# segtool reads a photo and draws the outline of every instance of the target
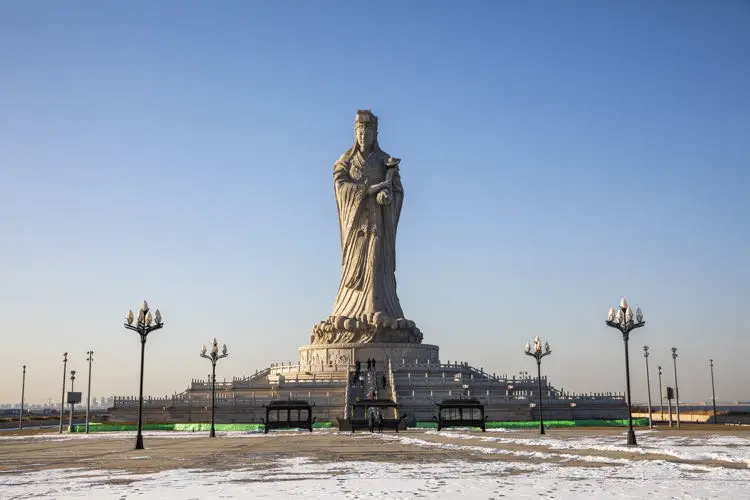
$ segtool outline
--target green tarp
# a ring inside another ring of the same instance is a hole
[[[210,431],[210,423],[165,423],[161,424],[144,424],[141,429],[151,431],[155,430],[162,431],[201,432],[206,432]],[[115,424],[89,423],[89,432],[102,432],[133,431],[137,430],[137,424]],[[262,431],[264,427],[263,424],[255,423],[248,424],[215,424],[216,431]],[[328,428],[332,427],[332,422],[315,422],[312,428]],[[85,425],[73,425],[73,432],[85,432]]]
[[[215,424],[215,431],[259,431],[264,428],[262,424]],[[209,423],[175,423],[173,430],[176,431],[199,432],[209,432],[211,427]]]

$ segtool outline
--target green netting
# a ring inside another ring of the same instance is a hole
[[[616,427],[628,426],[628,420],[624,419],[618,419],[616,420],[557,420],[545,421],[545,427],[595,427],[597,426]],[[514,429],[522,429],[539,427],[539,421],[489,421],[485,424],[487,429],[501,428]],[[423,421],[421,422],[416,422],[415,428],[428,428],[433,429],[438,427],[436,422]],[[633,420],[633,426],[648,426],[648,418],[638,418]]]
[[[215,431],[258,431],[263,429],[263,425],[258,423],[253,424],[215,424]],[[173,424],[173,431],[180,431],[197,432],[202,431],[209,432],[211,427],[210,423],[177,423]]]
[[[433,422],[429,422],[417,421],[414,427],[417,428],[437,428],[437,423]]]
[[[115,424],[89,423],[89,432],[102,432],[125,431],[133,431],[137,430],[137,424]],[[170,431],[174,430],[174,424],[145,424],[141,427],[145,430],[159,430]],[[81,424],[73,425],[73,432],[85,432],[85,425]]]
[[[206,432],[210,431],[210,423],[163,423],[161,424],[144,424],[141,429],[146,430],[175,431],[188,432]],[[89,423],[89,432],[102,432],[133,431],[137,430],[137,424],[115,424]],[[246,423],[244,424],[215,424],[215,431],[262,431],[264,428],[263,424],[257,423]],[[314,422],[313,428],[330,428],[334,425],[330,422]],[[85,425],[73,425],[73,432],[85,432]]]

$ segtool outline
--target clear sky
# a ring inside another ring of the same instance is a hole
[[[399,294],[405,314],[422,328],[425,342],[440,345],[442,360],[463,360],[491,372],[512,374],[535,366],[522,352],[527,339],[540,334],[555,351],[542,365],[554,385],[573,391],[624,391],[624,353],[620,334],[604,325],[607,310],[624,295],[644,310],[647,326],[632,335],[631,363],[635,401],[646,401],[643,344],[650,345],[653,395],[657,400],[656,365],[664,365],[664,384],[674,382],[669,347],[677,346],[681,400],[710,400],[709,358],[714,358],[719,401],[749,400],[750,200],[750,3],[746,1],[472,2],[20,1],[0,2],[0,378],[0,402],[20,401],[21,365],[27,364],[27,401],[59,401],[64,350],[79,373],[76,388],[86,383],[85,351],[94,349],[92,395],[136,395],[138,388],[139,340],[123,327],[124,314],[145,298],[164,315],[165,327],[148,338],[144,392],[158,396],[183,391],[192,377],[205,377],[211,366],[197,354],[214,334],[231,352],[218,366],[218,378],[249,374],[274,362],[297,360],[297,348],[308,342],[312,326],[330,314],[340,275],[340,244],[331,165],[353,142],[353,121],[357,108],[371,108],[380,118],[380,146],[399,158],[406,194],[397,241]]]

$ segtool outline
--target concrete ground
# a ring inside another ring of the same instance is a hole
[[[534,454],[553,450],[545,445],[543,437],[532,431],[484,433],[466,430],[438,433],[415,429],[399,433],[399,439],[392,439],[367,432],[340,433],[335,430],[308,432],[273,432],[269,435],[236,433],[219,434],[217,438],[209,438],[206,433],[145,433],[145,450],[134,450],[134,433],[80,434],[59,434],[54,430],[5,431],[0,436],[0,475],[55,469],[78,468],[97,470],[116,470],[134,473],[151,473],[174,469],[225,470],[262,467],[280,458],[306,457],[321,462],[346,462],[367,461],[400,462],[409,464],[458,460],[470,462],[502,461],[557,462],[559,466],[598,467],[609,465],[606,459],[661,460],[676,463],[743,469],[749,468],[746,463],[717,460],[686,459],[657,453],[643,453],[638,449],[565,449],[566,458],[559,455],[540,457]],[[735,436],[750,439],[750,428],[702,425],[683,425],[681,429],[661,429],[642,434],[644,440],[650,435],[701,438],[720,436]],[[549,430],[546,439],[564,439],[577,440],[607,436],[614,438],[621,436],[624,445],[624,428],[563,428]],[[535,441],[530,443],[481,441],[488,436]],[[504,450],[508,452],[492,453],[478,451],[471,446]],[[585,460],[585,456],[602,457],[602,461]],[[419,440],[421,445],[415,446],[408,438]]]

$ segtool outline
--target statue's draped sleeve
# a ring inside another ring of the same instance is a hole
[[[348,240],[353,236],[351,232],[356,231],[355,224],[357,213],[361,206],[366,196],[366,186],[357,183],[352,180],[349,174],[349,167],[348,162],[342,156],[334,165],[334,185],[339,219],[342,253],[342,265],[345,253],[344,250]]]
[[[398,170],[394,175],[392,180],[393,194],[393,232],[394,246],[395,244],[395,240],[404,196],[404,192],[400,177]],[[395,254],[394,256],[394,271],[395,269]]]

